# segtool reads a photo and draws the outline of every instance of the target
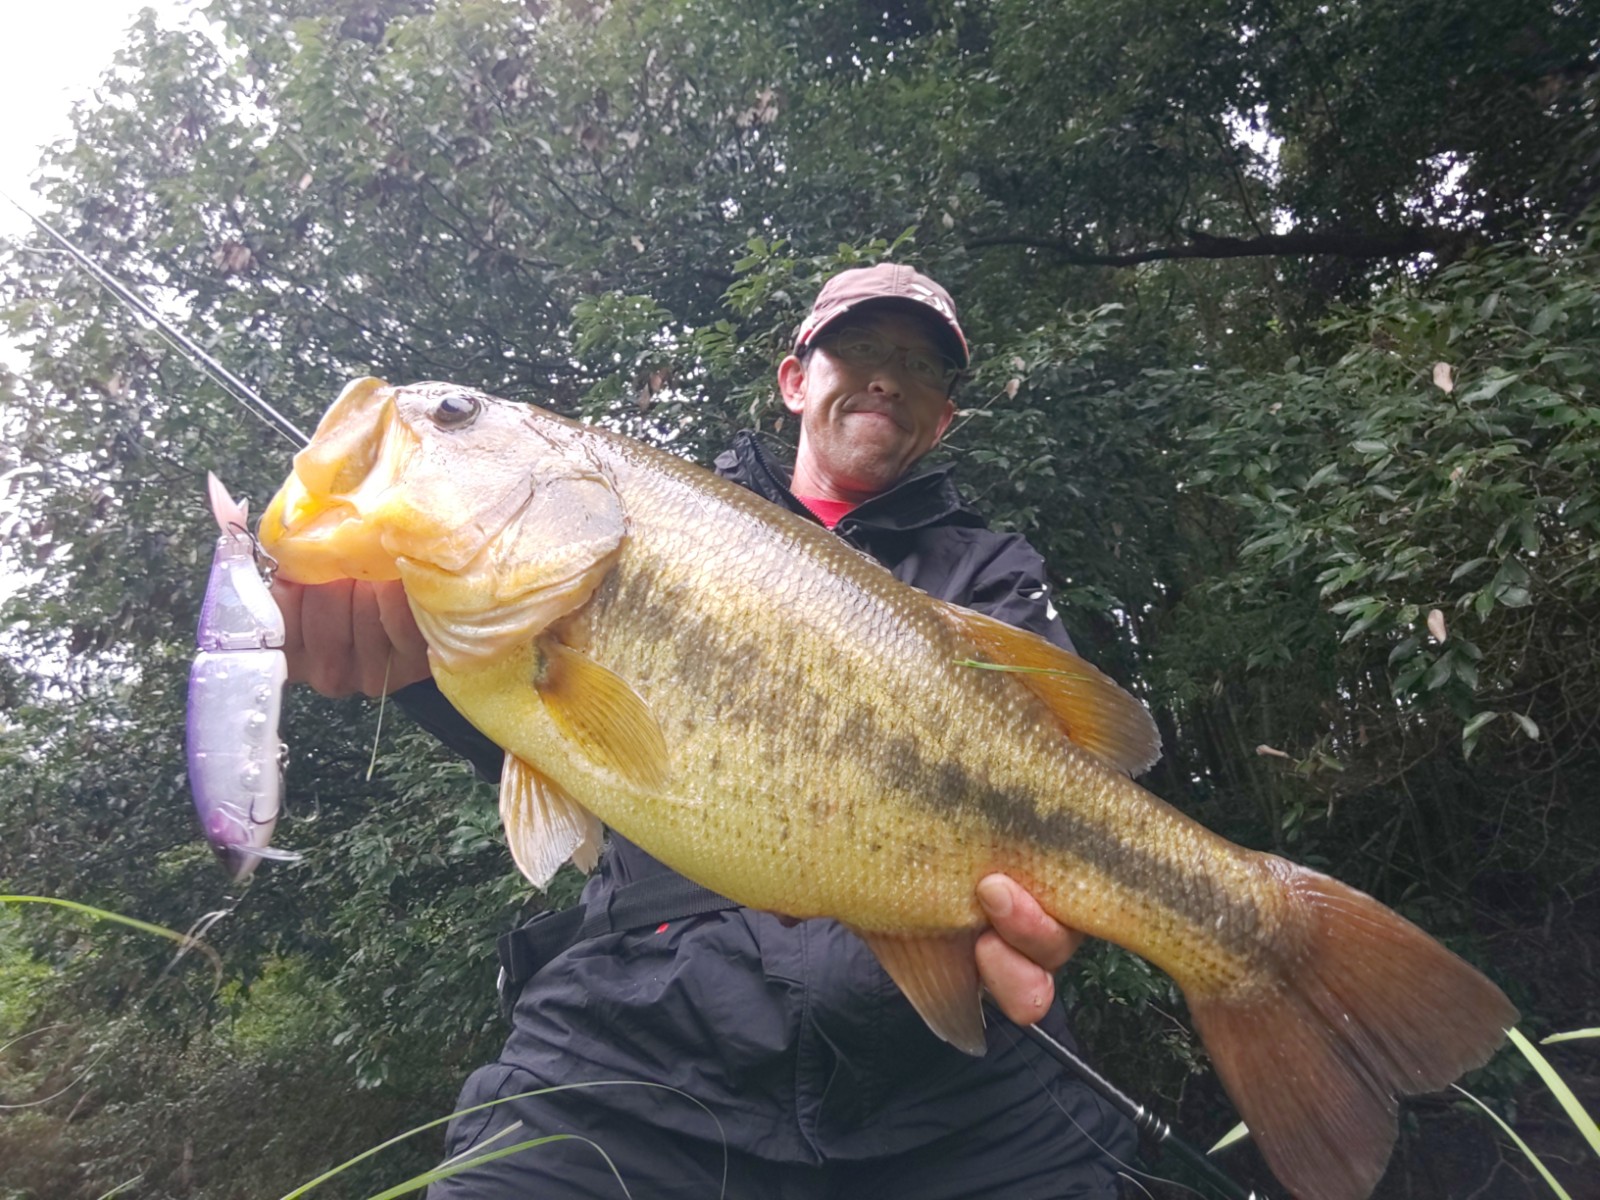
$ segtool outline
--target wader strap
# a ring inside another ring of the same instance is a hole
[[[559,954],[580,941],[610,933],[655,926],[690,917],[739,907],[736,903],[679,875],[662,873],[615,889],[591,910],[580,906],[541,914],[498,939],[497,952],[500,963],[498,989],[502,1012],[508,1018],[523,985]]]

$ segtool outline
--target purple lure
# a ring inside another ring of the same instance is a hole
[[[246,526],[247,504],[234,501],[213,474],[208,476],[210,500],[222,532],[217,541],[198,628],[198,653],[191,670],[187,710],[188,773],[199,819],[208,842],[236,882],[247,880],[262,858],[293,859],[298,856],[270,848],[269,843],[281,809],[283,752],[278,733],[281,695],[287,678],[284,619],[256,565],[255,546]]]

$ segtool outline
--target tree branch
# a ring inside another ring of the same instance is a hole
[[[1429,251],[1452,259],[1464,249],[1471,236],[1462,231],[1416,226],[1392,232],[1373,234],[1301,231],[1244,238],[1218,237],[1191,231],[1189,243],[1121,253],[1098,253],[1070,241],[1018,235],[1004,235],[971,239],[965,243],[967,249],[1012,245],[1051,251],[1072,265],[1122,267],[1153,261],[1183,259],[1216,259],[1283,256],[1333,255],[1354,258],[1405,258]]]

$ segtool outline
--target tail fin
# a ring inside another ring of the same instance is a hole
[[[248,532],[248,500],[235,501],[214,473],[208,471],[207,478],[208,496],[213,513],[223,533],[238,537]]]
[[[1278,859],[1266,859],[1285,887],[1284,944],[1296,947],[1272,984],[1245,994],[1188,997],[1193,1017],[1221,1078],[1273,1172],[1300,1200],[1364,1200],[1378,1184],[1397,1134],[1397,1096],[1438,1090],[1489,1059],[1519,1015],[1496,985],[1418,928],[1371,898],[1326,876]]]

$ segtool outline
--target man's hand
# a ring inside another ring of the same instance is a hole
[[[1085,934],[1062,925],[1045,913],[1033,896],[1008,876],[993,873],[978,883],[977,896],[993,926],[981,935],[975,947],[980,978],[996,1004],[1012,1020],[1025,1025],[1039,1022],[1054,999],[1053,972],[1061,967],[1083,942]]]
[[[271,591],[284,616],[286,627],[285,651],[290,682],[306,682],[318,692],[337,699],[358,691],[375,698],[386,689],[391,692],[430,676],[426,643],[417,627],[401,585],[393,581],[375,583],[347,580],[307,586],[277,579]]]

